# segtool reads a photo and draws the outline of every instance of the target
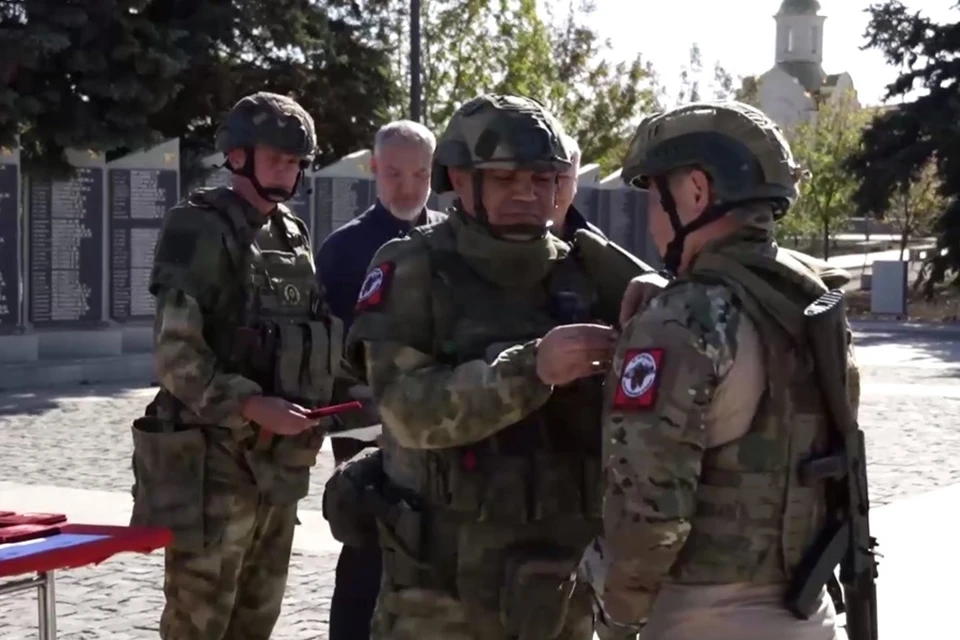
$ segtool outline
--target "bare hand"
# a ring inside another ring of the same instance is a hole
[[[622,328],[655,294],[666,286],[667,280],[661,275],[654,273],[646,273],[633,279],[629,282],[624,294],[619,315],[619,323]]]
[[[607,369],[612,358],[618,335],[615,330],[607,326],[592,324],[571,324],[557,327],[549,331],[540,342],[537,353],[537,374],[545,384],[563,386],[581,378],[588,377]]]
[[[301,406],[278,397],[264,396],[253,396],[246,400],[241,409],[244,418],[275,434],[282,435],[296,435],[313,427],[319,423],[319,419],[307,417],[308,410]]]

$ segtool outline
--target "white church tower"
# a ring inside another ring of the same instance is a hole
[[[775,18],[777,31],[775,60],[776,64],[785,68],[809,91],[814,91],[822,85],[824,77],[822,68],[823,54],[823,26],[827,16],[819,15],[820,3],[816,0],[784,0]]]
[[[827,17],[820,14],[821,4],[816,0],[782,0],[778,12],[773,16],[776,25],[775,66],[757,78],[762,109],[786,130],[816,111],[818,102],[853,89],[852,78],[846,73],[827,75],[822,66],[824,51],[824,25]]]

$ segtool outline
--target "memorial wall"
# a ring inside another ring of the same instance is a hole
[[[19,151],[0,148],[0,334],[9,333],[16,330],[21,323],[21,305],[20,246],[20,186]]]
[[[80,329],[150,325],[154,312],[154,300],[148,290],[154,250],[165,212],[181,199],[179,142],[175,140],[110,162],[92,153],[71,152],[69,158],[76,170],[68,180],[55,180],[21,175],[18,151],[0,148],[0,334],[17,332],[31,326],[40,329]],[[289,207],[309,225],[315,249],[333,231],[369,208],[376,200],[375,184],[359,154],[352,154],[350,165],[340,163],[305,175]],[[594,183],[581,185],[575,202],[578,209],[614,241],[644,260],[657,263],[647,231],[646,192]],[[212,171],[202,182],[211,187],[228,183],[229,172],[217,167],[223,156],[208,158]],[[428,206],[442,211],[452,204],[452,196],[431,194]]]

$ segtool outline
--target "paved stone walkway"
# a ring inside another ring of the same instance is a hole
[[[869,437],[870,477],[873,506],[891,503],[940,487],[960,483],[960,434],[955,427],[955,416],[960,415],[960,345],[955,335],[929,331],[890,333],[873,330],[858,335],[864,389],[860,417]],[[21,497],[34,488],[56,497],[59,488],[71,489],[89,501],[81,504],[74,498],[63,499],[71,505],[71,520],[81,521],[76,512],[94,522],[124,522],[129,508],[131,442],[128,425],[142,410],[153,390],[111,387],[81,388],[0,395],[0,507],[4,507],[4,495]],[[157,617],[162,605],[160,553],[147,556],[120,555],[99,566],[64,572],[58,582],[59,637],[66,640],[134,640],[156,638]],[[311,496],[304,501],[304,526],[300,528],[284,609],[274,637],[280,640],[325,639],[336,551],[319,515],[322,484],[332,467],[332,458],[325,450],[314,478]],[[24,640],[35,637],[36,608],[31,595],[0,598],[0,640]]]

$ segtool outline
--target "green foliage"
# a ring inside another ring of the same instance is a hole
[[[108,152],[108,157],[133,151],[167,138],[180,137],[188,181],[198,158],[212,152],[213,132],[225,112],[241,97],[262,89],[288,94],[299,100],[316,120],[321,145],[318,162],[325,163],[368,144],[398,96],[389,78],[387,53],[376,39],[379,23],[360,12],[355,3],[345,0],[154,0],[72,3],[37,0],[0,4],[0,75],[7,81],[0,88],[0,145],[20,135],[24,162],[31,170],[64,171],[63,150],[70,147]]]
[[[850,164],[860,177],[863,184],[856,195],[861,211],[889,211],[896,193],[908,190],[910,184],[919,181],[924,170],[933,161],[942,182],[939,192],[947,201],[935,227],[940,251],[935,252],[927,291],[932,293],[934,284],[943,281],[948,272],[960,272],[960,126],[960,102],[957,91],[960,74],[957,58],[960,53],[960,4],[955,9],[958,19],[946,24],[935,23],[920,12],[911,12],[899,1],[891,0],[869,6],[870,19],[865,35],[867,47],[879,50],[890,64],[901,69],[899,77],[887,87],[887,100],[899,100],[903,103],[879,113],[865,133],[862,150],[852,158]],[[924,89],[924,94],[909,103],[904,101],[916,89]]]
[[[558,16],[556,3],[549,5],[546,20],[538,14],[536,0],[423,0],[423,123],[439,132],[459,105],[482,92],[493,91],[519,93],[540,100],[559,118],[581,146],[584,162],[597,162],[605,172],[618,168],[637,119],[653,105],[653,73],[641,59],[617,63],[611,62],[610,45],[585,23],[593,10],[592,3],[568,4]],[[383,33],[394,54],[394,81],[406,94],[408,83],[408,52],[406,0],[388,0],[382,13],[396,25]],[[393,111],[394,118],[405,115],[406,100]]]
[[[25,166],[64,172],[63,149],[72,147],[106,152],[124,146],[139,148],[158,142],[163,135],[152,126],[149,118],[179,92],[178,78],[190,65],[181,45],[187,34],[171,25],[157,24],[125,3],[71,3],[37,0],[31,2],[5,3],[0,14],[0,60],[4,61],[6,82],[0,89],[0,143],[10,146],[19,134]]]
[[[852,92],[822,102],[812,118],[797,125],[788,134],[792,150],[797,160],[811,175],[801,183],[800,197],[784,221],[785,227],[782,233],[798,233],[816,228],[821,234],[825,259],[829,255],[829,238],[836,230],[855,210],[853,198],[858,186],[856,177],[847,165],[848,159],[860,149],[862,133],[870,118],[870,111],[859,107]]]
[[[883,213],[884,220],[892,224],[900,235],[900,259],[902,260],[910,238],[919,235],[924,235],[932,232],[937,219],[944,210],[948,201],[941,193],[941,182],[937,171],[936,160],[932,158],[921,170],[916,178],[905,184],[898,185],[890,198],[888,207]]]

